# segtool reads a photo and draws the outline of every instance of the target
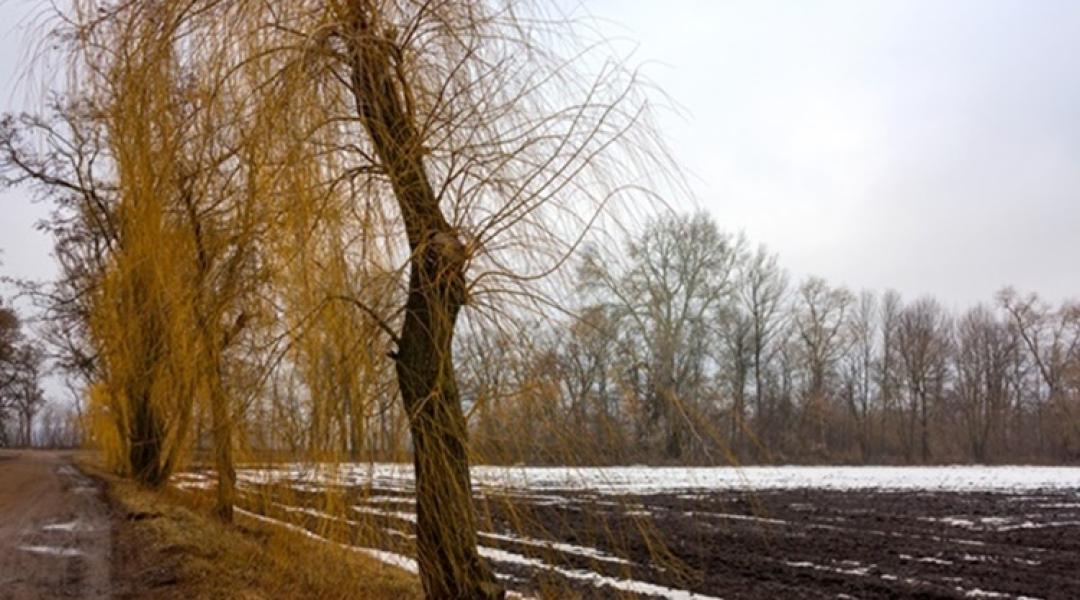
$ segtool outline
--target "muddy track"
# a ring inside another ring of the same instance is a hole
[[[67,598],[102,599],[110,597],[110,524],[108,511],[98,484],[81,473],[72,465],[68,454],[38,451],[0,451],[0,600],[17,600]]]

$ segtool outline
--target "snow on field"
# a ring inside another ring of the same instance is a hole
[[[473,481],[477,488],[511,489],[537,491],[577,491],[610,494],[684,493],[707,490],[778,490],[791,489],[998,492],[1028,492],[1040,490],[1080,490],[1080,467],[995,466],[891,467],[815,467],[793,466],[765,467],[621,467],[599,468],[549,467],[503,467],[477,466],[472,469]],[[266,483],[286,481],[314,491],[326,485],[367,486],[388,490],[411,491],[413,483],[412,465],[383,463],[369,464],[344,463],[338,465],[288,464],[269,469],[247,468],[237,470],[240,481],[247,483]]]
[[[240,515],[266,523],[285,528],[320,542],[334,544],[344,549],[366,555],[386,564],[397,567],[412,573],[419,573],[418,565],[414,559],[395,553],[377,549],[338,543],[317,534],[297,525],[274,519],[236,507],[235,511]]]
[[[791,571],[792,581],[809,580],[829,586],[836,578],[877,582],[900,591],[935,590],[972,598],[1025,598],[1016,592],[1039,589],[1043,579],[1031,579],[1031,571],[1069,560],[1063,550],[1038,546],[1032,537],[1015,537],[1031,530],[1080,526],[1080,468],[1015,466],[883,467],[809,467],[673,468],[633,467],[600,468],[479,466],[471,469],[476,497],[509,500],[515,503],[578,511],[582,503],[620,507],[615,519],[647,514],[679,536],[697,530],[718,535],[746,534],[745,523],[766,528],[778,548],[791,542],[777,557],[759,548],[755,560]],[[293,514],[370,527],[370,516],[391,520],[375,522],[388,536],[373,547],[341,546],[415,573],[416,561],[408,555],[416,519],[413,468],[403,464],[297,464],[246,466],[236,471],[243,493],[256,493],[255,484],[278,483],[306,493],[351,487],[347,515],[332,515],[313,506],[273,503],[283,520],[241,510],[241,515],[291,529],[315,539],[337,544],[310,529],[310,519],[292,519]],[[708,598],[650,572],[646,555],[621,555],[601,537],[592,548],[565,531],[524,533],[494,525],[478,532],[478,549],[506,585],[520,588],[521,572],[549,574],[577,586],[679,600]],[[923,502],[930,512],[888,506],[881,521],[874,506],[874,494],[812,494],[816,491],[908,491],[913,504]],[[775,491],[774,514],[723,500],[723,491]],[[702,567],[741,563],[745,556],[725,564],[722,546],[710,545],[709,536],[688,536],[692,556],[712,557]],[[179,473],[176,486],[202,490],[213,485],[213,471]],[[990,492],[1001,494],[947,498],[938,492]],[[705,579],[701,591],[723,592],[717,581]],[[1016,572],[1012,579],[998,577],[991,564]],[[816,540],[818,553],[803,551],[804,540]],[[624,496],[664,494],[658,501]],[[822,511],[833,500],[841,505]]]

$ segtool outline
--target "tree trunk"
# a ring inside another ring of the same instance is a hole
[[[737,381],[734,396],[734,404],[731,417],[730,430],[730,450],[735,458],[741,457],[742,445],[742,428],[745,421],[745,375],[741,372],[736,378]]]
[[[423,163],[423,146],[403,100],[410,81],[395,75],[393,42],[382,37],[377,12],[360,0],[349,3],[342,25],[342,38],[348,46],[352,64],[351,83],[359,117],[394,190],[411,251],[408,299],[396,355],[396,373],[413,440],[417,506],[417,550],[421,581],[427,598],[472,600],[501,598],[505,595],[477,550],[476,519],[473,508],[466,442],[466,426],[454,373],[452,349],[455,322],[466,295],[465,276],[466,249],[443,215]]]
[[[215,466],[218,476],[217,495],[215,513],[218,518],[227,523],[232,523],[236,494],[236,478],[233,460],[233,430],[231,417],[227,401],[227,396],[222,388],[221,374],[215,371],[214,378],[210,383],[211,404]]]
[[[466,443],[466,426],[453,369],[452,338],[458,307],[450,289],[436,281],[424,283],[432,274],[414,260],[405,319],[400,339],[396,368],[404,406],[410,417],[410,430],[413,438],[416,481],[418,551],[423,587],[428,598],[488,598],[501,596],[489,570],[476,551],[476,521],[473,509]]]
[[[150,487],[159,487],[165,483],[168,473],[162,464],[162,440],[164,436],[163,426],[149,397],[149,392],[132,394],[133,399],[130,420],[125,429],[128,439],[128,462],[132,477],[141,484]]]
[[[921,449],[922,462],[925,464],[929,462],[930,456],[929,437],[928,418],[927,397],[924,393],[921,398],[920,409],[920,419]]]

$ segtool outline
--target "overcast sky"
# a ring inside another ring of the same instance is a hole
[[[797,278],[813,273],[855,289],[895,287],[908,298],[931,293],[955,308],[985,299],[1006,283],[1058,300],[1080,295],[1080,7],[1079,1],[851,1],[585,0],[589,13],[612,22],[609,35],[636,41],[635,57],[651,80],[682,106],[682,115],[667,114],[661,121],[663,132],[689,176],[700,205],[713,212],[724,229],[744,231],[754,241],[768,244]],[[0,273],[44,277],[52,273],[47,240],[31,229],[45,207],[29,205],[23,195],[0,196]],[[9,85],[0,102],[6,110],[26,96],[10,90],[18,72],[21,14],[38,2],[0,1],[0,82]]]

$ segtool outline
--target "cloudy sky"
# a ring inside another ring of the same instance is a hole
[[[700,205],[711,211],[725,229],[742,232],[777,251],[796,278],[813,273],[855,289],[894,287],[908,297],[932,293],[954,307],[988,299],[1007,282],[1056,300],[1080,294],[1080,3],[1071,0],[951,1],[585,0],[585,10],[603,20],[606,34],[636,43],[634,56],[650,79],[679,105],[680,113],[667,112],[661,121],[664,135],[687,172]],[[47,242],[31,226],[45,211],[17,193],[0,197],[0,272],[20,276],[48,276],[52,271]],[[8,85],[0,100],[5,110],[25,101],[27,95],[12,88],[19,70],[22,13],[38,2],[0,1],[0,84]]]

